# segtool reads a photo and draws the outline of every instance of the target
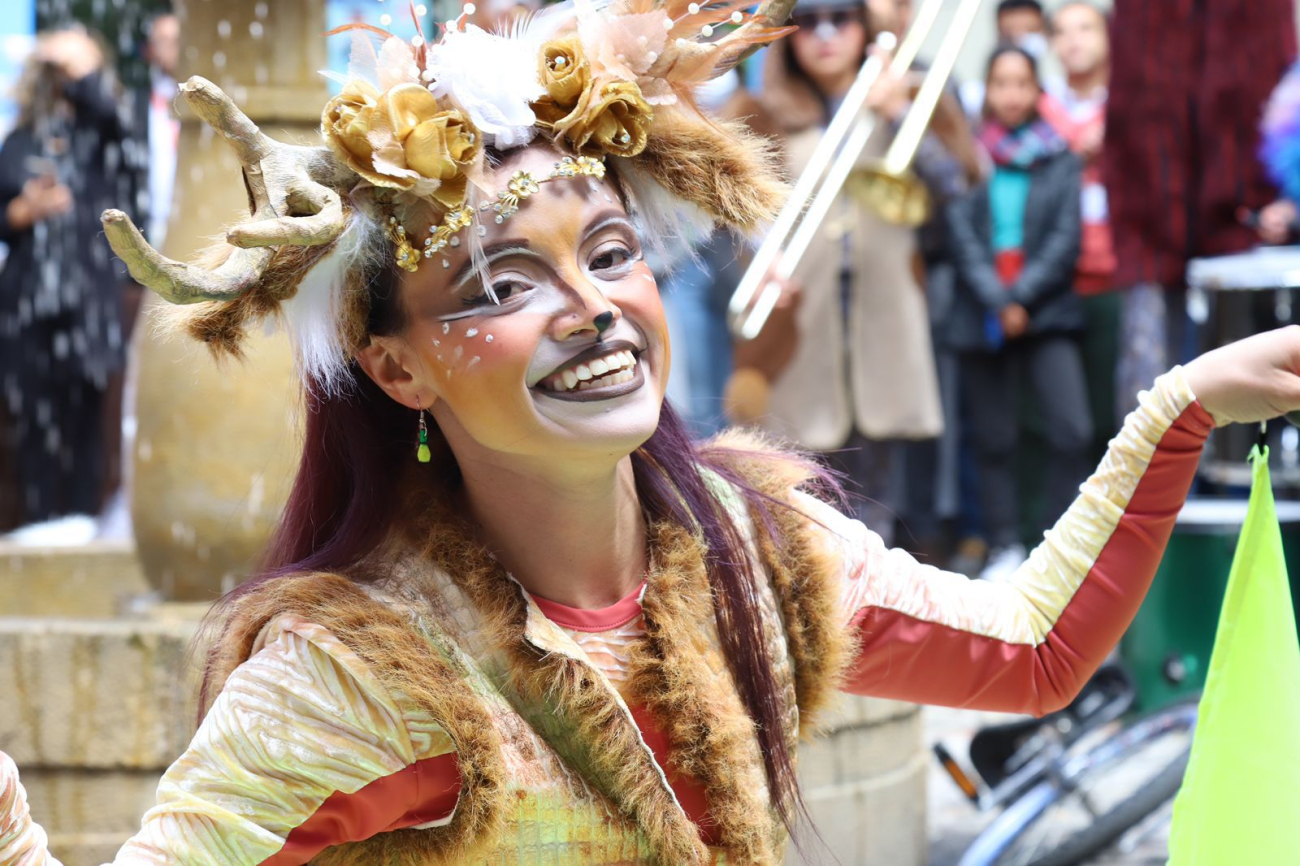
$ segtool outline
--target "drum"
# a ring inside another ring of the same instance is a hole
[[[1247,510],[1247,501],[1190,497],[1183,507],[1148,596],[1121,643],[1120,653],[1137,682],[1139,704],[1143,710],[1155,710],[1180,698],[1199,692],[1203,687],[1235,547]],[[1294,607],[1300,599],[1300,502],[1276,502]]]
[[[1187,315],[1200,333],[1196,348],[1200,353],[1263,331],[1300,321],[1294,304],[1300,283],[1300,246],[1262,247],[1243,253],[1190,260],[1187,272]],[[1202,479],[1221,486],[1249,487],[1251,472],[1246,460],[1258,433],[1240,424],[1215,431],[1207,448],[1200,472]],[[1274,424],[1268,442],[1280,459],[1273,477],[1274,485],[1287,488],[1300,488],[1300,439],[1283,424]]]

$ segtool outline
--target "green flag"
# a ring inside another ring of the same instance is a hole
[[[1267,463],[1268,450],[1252,452],[1253,476],[1249,507],[1234,556],[1198,716],[1190,762],[1175,803],[1170,838],[1170,866],[1224,866],[1300,864],[1300,653],[1281,539]]]

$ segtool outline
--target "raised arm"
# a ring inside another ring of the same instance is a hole
[[[114,866],[211,863],[227,866],[303,864],[330,845],[361,840],[390,829],[446,824],[455,810],[460,782],[454,745],[444,730],[424,713],[391,695],[359,658],[322,627],[286,618],[269,627],[264,646],[230,677],[186,752],[168,769],[159,784],[157,805],[144,816],[141,829],[118,853]],[[30,821],[20,794],[10,799],[8,832],[3,819],[7,811],[0,799],[0,866],[41,866],[58,863],[46,855],[44,834]],[[18,842],[10,852],[5,842],[12,837]],[[0,763],[0,787],[5,784],[4,765]]]
[[[1145,596],[1195,472],[1201,448],[1215,423],[1196,399],[1181,368],[1162,376],[1126,421],[1094,475],[1082,486],[1079,497],[1017,572],[1003,583],[980,581],[919,564],[905,551],[886,549],[878,536],[826,506],[815,506],[828,544],[837,545],[845,569],[842,596],[844,616],[862,643],[845,688],[852,693],[942,705],[1041,714],[1061,708],[1073,698],[1119,640]]]

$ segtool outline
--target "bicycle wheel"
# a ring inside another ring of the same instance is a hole
[[[962,866],[1074,866],[1109,847],[1126,832],[1175,796],[1186,768],[1196,716],[1195,704],[1184,704],[1154,714],[1101,739],[1083,743],[1084,751],[1067,755],[1051,775],[1010,806],[974,842],[961,861]]]

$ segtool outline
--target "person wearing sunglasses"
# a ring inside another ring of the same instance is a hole
[[[885,221],[866,204],[845,191],[838,198],[794,274],[790,312],[778,312],[758,340],[737,346],[737,368],[756,368],[772,385],[770,413],[762,423],[771,431],[823,455],[848,478],[853,491],[869,491],[871,501],[860,500],[856,516],[888,540],[897,513],[904,510],[904,442],[933,440],[942,428],[939,392],[924,291],[922,246],[914,229]],[[865,60],[877,29],[900,27],[905,11],[890,3],[868,7],[858,0],[801,0],[791,19],[800,29],[767,53],[763,90],[754,95],[760,109],[745,111],[776,131],[791,177],[806,171],[813,153]],[[910,105],[913,77],[885,73],[867,101],[882,121],[860,158],[863,167],[882,156]],[[962,146],[948,147],[928,134],[916,166],[937,202],[961,192],[976,169],[954,155]],[[968,136],[960,110],[954,108],[960,138]]]

